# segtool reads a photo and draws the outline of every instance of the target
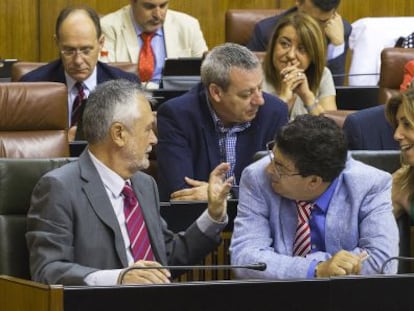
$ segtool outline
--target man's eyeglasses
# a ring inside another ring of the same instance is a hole
[[[86,47],[84,48],[77,49],[73,48],[67,48],[63,49],[60,51],[63,56],[68,57],[72,57],[79,54],[79,55],[84,56],[89,56],[90,54],[94,49],[95,48],[90,47]]]
[[[294,173],[282,172],[283,165],[274,160],[274,153],[273,151],[275,147],[275,141],[271,141],[266,144],[266,148],[269,159],[272,164],[274,169],[273,168],[274,177],[279,180],[280,179],[284,176],[299,176],[302,174],[298,173]]]

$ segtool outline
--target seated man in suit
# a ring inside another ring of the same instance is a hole
[[[140,78],[147,88],[157,88],[160,81],[164,64],[166,58],[191,57],[201,57],[208,49],[201,30],[198,20],[186,14],[168,9],[169,0],[131,0],[129,5],[105,16],[101,19],[102,27],[106,39],[104,48],[108,51],[108,57],[109,61],[138,63],[138,69]],[[148,52],[150,53],[150,68],[142,64],[146,63]]]
[[[102,33],[98,14],[91,8],[84,6],[68,7],[62,10],[57,18],[55,30],[55,40],[61,56],[59,59],[30,72],[23,76],[20,81],[32,82],[43,81],[59,82],[67,84],[68,90],[68,101],[69,123],[71,127],[76,126],[83,108],[84,101],[97,84],[114,79],[124,78],[135,82],[139,82],[138,76],[121,70],[98,61],[98,57],[102,48],[104,41],[104,37]]]
[[[153,131],[154,116],[149,103],[138,84],[121,79],[106,82],[97,86],[90,95],[83,117],[84,134],[89,146],[76,161],[50,172],[43,176],[34,188],[27,218],[27,242],[30,253],[30,269],[33,280],[50,284],[77,285],[107,285],[141,283],[169,283],[169,278],[178,272],[165,269],[144,270],[138,267],[157,267],[168,265],[186,265],[198,263],[220,243],[220,232],[227,224],[227,197],[231,187],[231,180],[224,177],[229,168],[229,163],[220,163],[209,177],[208,208],[184,233],[176,234],[168,230],[166,222],[160,216],[157,186],[151,177],[139,171],[149,166],[148,156],[157,139]],[[125,269],[133,266],[137,269]]]
[[[160,194],[161,200],[207,200],[207,181],[209,174],[216,165],[223,161],[229,162],[231,167],[227,177],[234,176],[234,185],[238,183],[242,170],[251,163],[256,152],[265,148],[265,144],[271,139],[278,128],[288,122],[287,105],[276,97],[262,92],[263,74],[260,62],[255,54],[245,47],[230,42],[216,47],[208,53],[201,67],[201,82],[185,94],[163,103],[157,111],[157,120],[159,143],[157,150]]]
[[[348,150],[399,150],[399,145],[393,138],[393,129],[387,121],[385,116],[384,105],[377,106],[361,110],[350,114],[346,117],[343,128],[348,144]]]
[[[347,153],[346,143],[343,133],[333,120],[321,116],[301,115],[280,130],[275,137],[275,141],[268,145],[268,155],[244,169],[240,184],[239,201],[230,248],[232,265],[242,265],[252,262],[262,262],[268,265],[264,272],[236,271],[238,278],[264,279],[282,279],[315,278],[361,274],[379,274],[386,259],[399,255],[399,235],[397,225],[392,211],[391,194],[391,174],[352,159]],[[384,266],[384,273],[396,273],[398,264],[395,260]]]
[[[328,61],[327,65],[334,77],[335,85],[343,85],[345,80],[344,78],[345,70],[346,55],[348,47],[348,40],[351,33],[352,27],[349,23],[340,16],[336,10],[340,3],[340,0],[296,0],[296,6],[279,15],[267,18],[257,23],[254,29],[252,37],[247,47],[254,51],[265,51],[274,29],[281,16],[289,14],[296,11],[304,12],[310,15],[318,21],[324,31],[328,41],[328,49],[327,53]]]

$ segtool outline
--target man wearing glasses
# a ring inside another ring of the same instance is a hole
[[[97,84],[110,80],[123,78],[135,82],[139,82],[138,76],[121,70],[98,61],[99,55],[104,43],[104,37],[102,33],[98,14],[91,8],[84,6],[78,6],[76,7],[68,7],[62,10],[57,18],[55,30],[55,39],[57,47],[60,52],[60,59],[56,60],[28,73],[22,77],[20,81],[32,82],[45,81],[58,82],[65,83],[68,88],[68,100],[69,122],[70,126],[76,126],[79,119],[82,103]]]
[[[385,172],[352,159],[347,153],[347,146],[341,129],[331,120],[322,116],[302,115],[283,127],[275,137],[275,143],[268,143],[269,157],[265,157],[249,166],[243,172],[240,183],[238,212],[235,221],[230,250],[232,264],[241,265],[251,262],[262,262],[267,264],[267,271],[237,271],[236,275],[240,278],[288,279],[295,278],[307,278],[380,273],[383,263],[389,258],[398,255],[398,229],[392,212],[391,195],[391,175]],[[394,261],[384,266],[384,273],[397,273],[397,263]]]

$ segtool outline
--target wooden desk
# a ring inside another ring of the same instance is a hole
[[[414,301],[411,297],[414,286],[414,275],[380,276],[356,277],[309,280],[296,280],[268,281],[260,280],[177,283],[164,285],[92,287],[49,286],[10,277],[0,276],[0,301],[2,310],[11,311],[88,311],[139,310],[176,310],[185,311],[201,310],[228,311],[232,310],[245,311],[258,310],[262,311],[271,310],[299,310],[338,311],[361,310],[368,311],[373,310],[414,310]]]

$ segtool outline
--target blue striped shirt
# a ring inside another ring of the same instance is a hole
[[[250,127],[251,122],[247,122],[236,124],[230,127],[225,127],[223,123],[217,115],[214,110],[207,96],[208,107],[210,111],[215,127],[218,138],[219,147],[220,153],[220,162],[228,162],[230,165],[230,170],[226,175],[226,179],[234,175],[234,170],[236,163],[236,156],[237,134],[243,131]],[[238,181],[234,179],[233,183],[238,185]]]

